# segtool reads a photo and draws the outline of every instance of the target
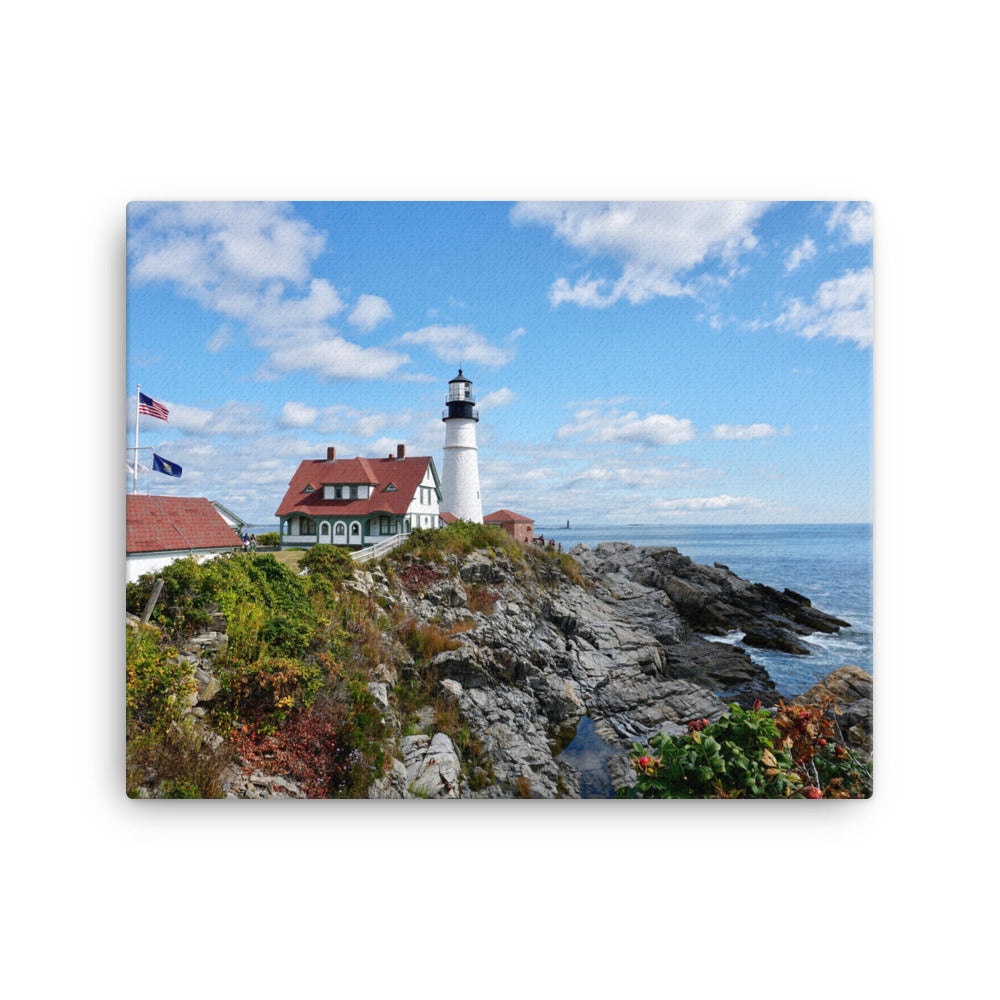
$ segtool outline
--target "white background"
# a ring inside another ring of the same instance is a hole
[[[4,14],[5,176],[6,524],[10,532],[5,709],[7,979],[21,996],[73,995],[88,988],[107,996],[295,995],[309,989],[366,996],[450,993],[624,995],[868,996],[977,993],[994,943],[987,911],[995,891],[995,652],[986,602],[996,594],[995,472],[996,60],[983,4],[881,6],[873,3],[720,3],[705,5],[559,3],[342,5],[233,3],[22,5]],[[130,803],[122,792],[121,639],[124,213],[128,200],[164,198],[463,199],[552,197],[869,199],[875,208],[877,794],[869,803]]]

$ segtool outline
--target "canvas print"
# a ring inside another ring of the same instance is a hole
[[[867,202],[204,202],[131,203],[127,208],[126,371],[126,794],[135,799],[864,799],[873,793],[872,433],[873,207]]]

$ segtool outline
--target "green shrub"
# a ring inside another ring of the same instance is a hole
[[[353,577],[355,565],[348,550],[343,547],[324,544],[319,544],[311,547],[302,557],[299,564],[301,569],[308,570],[310,575],[328,580],[337,583],[347,580]]]
[[[387,560],[396,561],[403,555],[411,554],[419,559],[441,562],[446,555],[464,555],[484,548],[492,553],[502,552],[514,561],[522,561],[523,555],[519,544],[499,526],[463,521],[458,521],[438,529],[414,529],[408,539],[388,554]]]
[[[637,776],[635,784],[618,790],[616,796],[626,798],[834,798],[867,797],[871,790],[871,766],[860,764],[843,744],[833,739],[833,723],[824,717],[824,706],[781,706],[775,717],[760,708],[759,700],[749,712],[732,703],[729,712],[712,725],[704,719],[689,723],[686,736],[654,735],[646,747],[634,743],[631,762]]]
[[[734,703],[729,713],[710,726],[704,719],[690,724],[685,736],[654,735],[646,748],[637,743],[633,745],[632,763],[637,775],[636,783],[617,792],[618,797],[661,798],[720,798],[749,797],[777,798],[788,797],[803,785],[801,776],[795,773],[791,756],[780,744],[781,735],[772,717],[758,707],[746,712]]]
[[[260,535],[257,539],[258,545],[264,547],[276,547],[280,545],[280,534],[277,532],[268,532]]]
[[[199,565],[192,556],[176,561],[156,572],[144,574],[135,582],[126,584],[126,610],[139,616],[143,613],[158,577],[164,579],[164,585],[152,614],[152,621],[183,634],[188,634],[207,626],[211,620],[210,610],[212,601],[210,590],[207,586],[203,566]]]
[[[170,799],[198,799],[202,797],[198,786],[193,782],[182,779],[168,779],[160,785],[160,797]]]
[[[216,662],[222,691],[220,707],[229,712],[231,718],[251,720],[266,730],[272,731],[288,719],[290,715],[311,705],[323,682],[323,671],[318,664],[280,656],[264,655],[256,659],[246,660],[225,656]]]
[[[222,783],[225,770],[233,761],[232,747],[227,742],[208,743],[199,727],[190,718],[163,731],[143,730],[133,727],[126,744],[126,792],[131,797],[136,797],[144,790],[162,798],[219,798],[223,796]]]
[[[161,732],[182,718],[190,696],[197,688],[189,665],[177,659],[175,650],[160,645],[159,631],[150,625],[126,629],[126,723],[129,730],[139,727]]]

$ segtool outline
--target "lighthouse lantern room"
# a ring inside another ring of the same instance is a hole
[[[479,418],[472,393],[472,383],[459,368],[458,376],[450,381],[446,407],[442,416],[446,426],[441,485],[442,489],[441,509],[459,519],[482,524],[483,519],[478,470],[476,427]]]

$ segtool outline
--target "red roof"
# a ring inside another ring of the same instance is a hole
[[[484,523],[509,523],[513,522],[534,524],[534,520],[506,509],[501,509],[484,517]]]
[[[126,553],[215,549],[225,549],[241,544],[234,530],[222,517],[208,499],[165,496],[126,495]]]
[[[278,517],[299,513],[311,517],[326,515],[341,516],[365,516],[378,513],[402,515],[406,513],[418,488],[424,479],[431,461],[430,457],[388,458],[378,459],[359,458],[328,460],[305,460],[301,462],[276,513]],[[368,499],[323,499],[323,484],[369,484],[375,487]],[[310,486],[312,491],[303,492]]]
[[[456,523],[459,519],[457,517],[449,512],[441,511],[439,513],[440,520],[446,524]]]

